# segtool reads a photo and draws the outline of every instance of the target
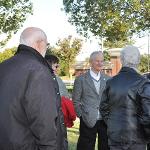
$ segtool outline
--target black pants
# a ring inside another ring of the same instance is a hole
[[[77,150],[94,150],[95,148],[96,137],[98,133],[98,150],[109,150],[108,145],[107,133],[107,129],[105,124],[104,121],[98,120],[94,127],[92,128],[87,127],[83,120],[82,119],[81,117],[80,120],[80,130],[79,128],[80,133],[77,146]]]
[[[147,146],[147,150],[150,150],[150,142]]]
[[[142,144],[144,145],[140,144],[136,144],[130,145],[126,144],[125,146],[110,146],[110,150],[146,150],[146,145]]]

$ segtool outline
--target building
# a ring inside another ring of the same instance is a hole
[[[112,48],[114,49],[109,49],[108,52],[111,58],[110,61],[111,66],[112,64],[112,69],[111,76],[113,76],[117,74],[121,68],[122,66],[120,60],[120,54],[121,48]]]

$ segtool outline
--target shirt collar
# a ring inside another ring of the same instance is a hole
[[[97,75],[95,72],[94,73],[90,67],[90,74],[92,78],[93,78],[97,81],[99,81],[101,74],[100,76],[100,71]]]

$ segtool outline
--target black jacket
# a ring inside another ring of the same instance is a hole
[[[46,61],[37,51],[30,47],[21,44],[18,48],[17,54],[11,58],[0,64],[0,150],[61,150],[57,148],[59,139],[63,139],[63,137],[57,137],[60,135],[58,127],[58,105],[56,105],[56,101],[57,97],[56,91],[54,87],[54,80],[51,74],[50,70]]]
[[[134,69],[126,67],[123,67],[119,73],[108,81],[106,84],[106,88],[103,94],[102,99],[100,110],[103,117],[108,127],[108,131],[109,145],[118,145],[136,143],[145,143],[148,138],[146,140],[144,134],[142,125],[150,128],[150,82],[135,71]]]
[[[59,89],[59,85],[57,79],[57,78],[54,73],[50,65],[48,63],[49,67],[53,80],[54,87],[55,89],[56,99],[56,103],[58,115],[57,120],[57,150],[68,150],[68,146],[67,133],[66,127],[64,123],[64,116],[62,110],[61,102],[61,98]]]

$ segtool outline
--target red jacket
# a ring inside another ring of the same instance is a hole
[[[71,100],[68,98],[64,96],[62,96],[61,99],[62,111],[64,115],[64,120],[66,127],[70,127],[69,128],[73,126],[75,124],[72,122],[76,120],[76,115],[72,100]]]

